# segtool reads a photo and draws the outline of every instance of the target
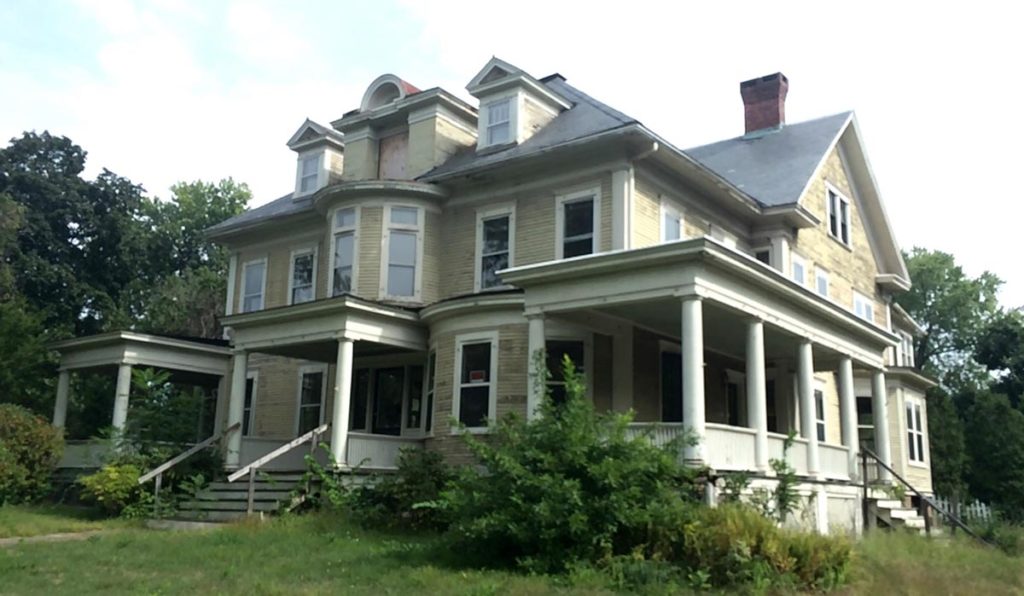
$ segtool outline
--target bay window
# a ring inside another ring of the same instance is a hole
[[[496,382],[494,375],[497,369],[497,357],[498,339],[495,331],[486,333],[461,335],[456,337],[455,371],[453,405],[455,418],[467,428],[481,430],[486,428],[488,420],[493,420],[496,412]]]
[[[336,210],[333,220],[332,288],[332,296],[353,292],[354,287],[357,243],[358,209],[353,207]]]
[[[384,293],[388,298],[405,298],[416,299],[420,296],[422,245],[422,210],[415,207],[402,207],[397,206],[387,208],[386,258],[386,271]]]

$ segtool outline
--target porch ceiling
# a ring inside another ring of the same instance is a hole
[[[334,364],[336,362],[338,350],[338,342],[331,340],[272,346],[258,350],[258,352],[293,358]],[[368,341],[354,341],[354,358],[360,358],[405,353],[411,351],[406,349]]]
[[[231,350],[222,342],[207,340],[198,341],[124,331],[120,331],[66,340],[49,345],[60,354],[60,370],[101,370],[123,364],[154,367],[194,375],[221,376],[227,374]]]

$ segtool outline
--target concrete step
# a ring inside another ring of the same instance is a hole
[[[297,481],[276,481],[272,482],[256,481],[254,485],[255,490],[290,490],[299,484]],[[248,490],[248,482],[244,479],[232,483],[222,482],[214,482],[209,484],[206,489],[210,491],[225,491]]]
[[[182,520],[206,522],[219,523],[234,521],[249,517],[245,511],[226,511],[184,510],[176,513],[174,518]],[[254,516],[261,517],[263,512],[257,512]]]
[[[889,514],[890,518],[895,519],[899,519],[920,518],[919,514],[916,510],[907,508],[901,508],[897,509],[890,509]]]
[[[238,511],[245,512],[249,506],[247,500],[233,501],[200,501],[189,501],[181,504],[180,508],[184,510],[199,511]],[[253,501],[253,509],[257,511],[275,511],[281,506],[278,501]]]
[[[893,499],[876,499],[874,505],[880,509],[899,509],[903,508],[903,504],[901,501]]]
[[[196,500],[209,501],[234,501],[239,500],[248,501],[248,490],[233,490],[228,491],[202,492],[196,495]],[[291,498],[292,494],[290,490],[256,490],[254,493],[254,500],[263,501],[271,501],[286,500]]]
[[[906,518],[901,520],[901,525],[908,528],[919,529],[924,529],[926,525],[924,519],[920,517],[913,518]]]

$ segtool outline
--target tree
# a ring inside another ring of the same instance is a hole
[[[979,338],[975,353],[976,360],[987,368],[993,375],[992,388],[995,392],[1006,395],[1015,407],[1020,408],[1024,402],[1024,314],[1019,310],[1013,310],[998,318],[987,327]]]
[[[968,480],[973,495],[994,506],[1010,519],[1017,521],[1024,521],[1024,413],[1014,408],[1005,396],[984,392],[976,398],[966,415],[966,440],[969,457]]]
[[[963,423],[951,396],[939,387],[928,392],[927,397],[928,433],[933,490],[938,494],[949,496],[967,494],[964,478],[967,458]]]

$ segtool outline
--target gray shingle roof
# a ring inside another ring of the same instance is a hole
[[[502,150],[477,152],[474,145],[457,153],[444,163],[423,175],[419,179],[434,180],[466,170],[494,164],[510,159],[527,155],[552,147],[637,123],[634,119],[614,109],[571,86],[561,76],[553,75],[542,80],[545,86],[571,103],[572,107],[560,114],[523,143]]]
[[[209,234],[215,234],[243,227],[261,221],[300,213],[312,210],[312,194],[294,201],[292,192],[284,196],[263,205],[248,210],[238,215],[212,226],[205,231]]]
[[[764,205],[769,207],[796,203],[821,160],[851,117],[852,111],[803,122],[786,125],[780,130],[749,138],[739,137],[685,150],[692,157]]]

